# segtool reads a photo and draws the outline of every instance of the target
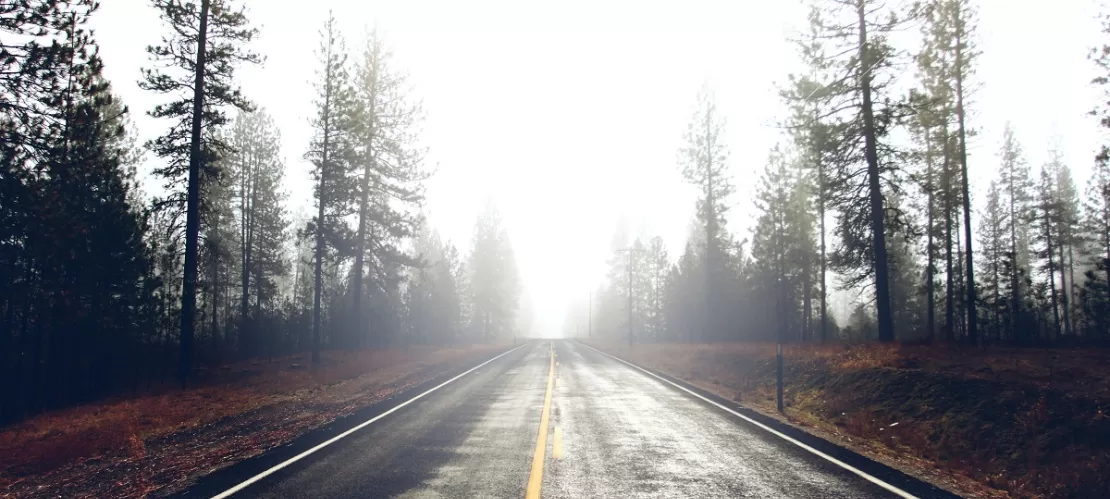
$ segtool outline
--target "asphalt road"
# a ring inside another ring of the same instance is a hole
[[[283,467],[260,478],[254,470],[249,475],[216,477],[186,496],[213,496],[255,476],[255,481],[226,496],[237,498],[522,498],[539,492],[542,498],[830,498],[900,497],[898,493],[913,488],[883,488],[882,474],[857,473],[655,377],[577,343],[533,341],[458,378],[355,431],[293,462],[283,457]],[[912,495],[933,497],[924,483]],[[547,424],[546,433],[540,434],[541,422]]]

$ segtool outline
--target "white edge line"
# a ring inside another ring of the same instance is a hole
[[[381,419],[454,381],[506,355],[523,347],[523,344],[508,351],[502,353],[450,379],[376,416],[346,431],[256,475],[236,485],[213,497],[212,499],[224,499],[238,492],[276,472],[353,433]]]
[[[787,441],[863,478],[876,485],[905,499],[917,499],[916,497],[901,489],[837,459],[810,446],[731,409],[717,402],[712,400],[639,366],[585,344],[579,343],[593,350],[639,370],[659,380],[667,383],[683,391],[730,413],[762,429]]]

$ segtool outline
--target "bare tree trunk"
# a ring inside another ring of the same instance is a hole
[[[929,341],[936,341],[935,318],[935,268],[934,255],[935,251],[934,244],[934,218],[935,192],[933,180],[933,155],[932,142],[926,130],[926,153],[927,171],[926,175],[927,191],[927,255],[926,278],[927,312],[927,321],[926,328]]]
[[[713,165],[712,153],[713,149],[712,136],[712,115],[707,110],[705,119],[706,145],[706,156],[708,163],[706,167],[706,237],[707,241],[706,252],[705,281],[705,302],[706,312],[705,331],[703,335],[705,340],[716,340],[719,333],[717,329],[718,322],[716,315],[716,294],[718,290],[715,282],[717,267],[717,224],[715,200],[714,195],[715,189],[712,169]]]
[[[1002,340],[1002,292],[1000,288],[1002,285],[1002,278],[1000,269],[998,267],[998,263],[1002,261],[1002,256],[998,251],[998,246],[992,245],[995,246],[995,254],[991,255],[991,266],[990,271],[995,282],[995,305],[995,339]]]
[[[242,290],[240,302],[240,338],[241,354],[245,356],[253,355],[257,347],[256,331],[252,330],[249,311],[250,281],[253,263],[253,251],[254,217],[256,197],[256,174],[254,162],[247,158],[251,162],[241,166],[240,199],[241,273]]]
[[[803,321],[801,333],[801,340],[806,341],[812,337],[812,280],[810,273],[812,268],[808,261],[803,272],[803,291],[804,295],[803,302]]]
[[[1057,247],[1058,251],[1061,281],[1060,298],[1063,311],[1064,333],[1067,337],[1073,334],[1069,309],[1069,300],[1068,296],[1069,282],[1066,278],[1065,266],[1066,262],[1063,241],[1058,241]]]
[[[966,250],[965,261],[967,304],[967,335],[970,343],[981,343],[977,329],[976,293],[974,281],[974,267],[968,171],[966,145],[965,115],[963,93],[963,43],[964,39],[961,6],[960,2],[955,2],[956,14],[956,86],[957,106],[956,110],[958,119],[960,148],[959,153],[962,175],[963,210]]]
[[[218,293],[219,289],[218,274],[218,258],[214,255],[217,253],[213,250],[211,269],[211,296],[210,298],[212,303],[211,310],[210,325],[212,337],[212,343],[216,346],[217,352],[217,357],[222,360],[222,351],[219,347],[218,309]]]
[[[1055,267],[1053,257],[1054,250],[1051,231],[1051,215],[1047,206],[1043,209],[1045,220],[1045,231],[1046,245],[1048,260],[1048,281],[1050,288],[1051,305],[1053,310],[1055,339],[1059,339],[1060,335],[1060,319],[1057,290],[1055,280]]]
[[[818,160],[818,181],[819,185],[818,208],[820,231],[820,319],[820,341],[825,343],[828,339],[827,286],[827,266],[826,243],[826,211],[825,207],[826,195],[826,186],[824,172],[824,165]]]
[[[964,296],[963,281],[960,277],[963,273],[964,251],[960,233],[960,229],[964,224],[958,208],[953,215],[954,218],[956,258],[954,263],[956,270],[953,278],[955,283],[956,297],[960,299]],[[958,337],[966,335],[966,317],[962,309],[956,319]],[[959,303],[957,303],[957,308],[961,308]],[[962,304],[964,309],[966,309],[966,304]]]
[[[946,286],[945,291],[945,339],[953,342],[955,333],[955,305],[954,301],[955,291],[953,261],[953,247],[952,210],[950,142],[947,124],[943,128],[944,147],[943,152],[943,172],[942,183],[944,205],[945,229]]]
[[[191,130],[189,175],[188,183],[184,266],[181,309],[180,336],[179,378],[182,389],[186,386],[191,367],[196,306],[197,268],[197,254],[199,234],[199,198],[201,150],[201,131],[205,92],[204,88],[205,78],[207,28],[210,0],[201,0],[201,5],[197,43],[197,49]]]

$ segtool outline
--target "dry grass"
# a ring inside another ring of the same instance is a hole
[[[198,373],[199,385],[186,391],[175,390],[49,412],[0,431],[0,496],[42,495],[44,487],[66,497],[139,497],[172,483],[279,445],[311,429],[436,376],[488,357],[505,347],[497,344],[452,348],[414,348],[404,351],[325,352],[319,369],[307,369],[307,359],[297,356],[239,363]]]
[[[992,347],[983,350],[944,345],[790,345],[785,348],[785,420],[930,481],[945,485],[971,497],[1110,497],[1110,369],[1110,351],[1103,349],[1031,349]],[[774,344],[661,345],[600,345],[608,351],[680,378],[777,418],[774,404]]]

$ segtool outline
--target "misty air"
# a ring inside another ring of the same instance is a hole
[[[403,0],[3,0],[0,14],[0,498],[525,498],[1110,498],[1110,5],[1098,0],[830,0],[639,2],[629,0],[548,2]]]

